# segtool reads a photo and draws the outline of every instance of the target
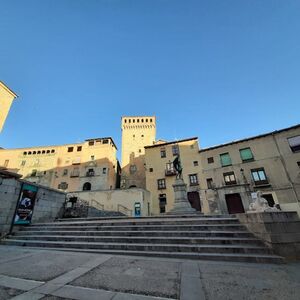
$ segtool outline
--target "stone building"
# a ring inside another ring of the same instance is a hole
[[[119,186],[119,181],[120,167],[116,156],[117,148],[112,138],[108,137],[104,138],[89,139],[82,143],[54,146],[49,146],[13,149],[0,149],[0,166],[21,174],[23,179],[45,186],[69,192],[87,190],[107,190],[114,189]]]
[[[121,187],[124,188],[133,188],[131,187],[145,188],[145,166],[144,168],[145,160],[145,151],[144,147],[149,145],[153,145],[155,141],[156,135],[156,118],[153,116],[136,116],[134,117],[122,117],[121,125],[122,127],[122,172]]]
[[[208,212],[213,213],[237,213],[247,211],[252,199],[257,191],[261,191],[264,198],[268,201],[271,206],[278,204],[282,210],[289,211],[297,211],[300,215],[300,209],[299,205],[300,197],[300,125],[236,141],[229,143],[199,150],[199,155],[201,162],[200,178],[201,199],[207,202]]]
[[[160,142],[154,145],[145,146],[146,189],[151,192],[151,200],[152,204],[151,213],[156,214],[167,212],[173,208],[174,198],[174,193],[172,185],[175,181],[176,175],[173,165],[173,161],[178,154],[180,154],[181,163],[183,167],[183,178],[187,186],[188,198],[194,208],[201,211],[200,196],[199,194],[200,190],[201,170],[199,153],[198,140],[196,136],[192,138],[169,142]]]
[[[9,112],[11,106],[13,101],[17,96],[17,95],[2,82],[0,80],[0,132],[2,131],[4,124]]]

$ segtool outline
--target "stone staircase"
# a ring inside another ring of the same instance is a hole
[[[254,237],[244,226],[240,224],[237,218],[229,216],[184,216],[151,217],[139,218],[118,217],[77,219],[62,219],[52,223],[41,223],[23,227],[1,242],[2,244],[19,246],[51,248],[56,250],[119,254],[139,256],[152,256],[173,258],[196,259],[248,262],[273,263],[283,263],[284,259],[276,255],[259,240]]]

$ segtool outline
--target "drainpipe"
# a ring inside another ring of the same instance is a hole
[[[274,133],[272,133],[272,136],[276,146],[277,150],[279,154],[280,159],[284,169],[289,182],[293,191],[295,197],[298,203],[299,201],[300,203],[300,199],[299,199],[293,182],[292,181],[290,176],[287,170],[287,168],[285,162],[281,153],[280,150],[279,146],[275,137]]]

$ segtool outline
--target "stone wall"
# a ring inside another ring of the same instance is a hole
[[[32,223],[50,221],[54,220],[57,217],[61,217],[66,194],[62,192],[51,189],[41,186],[35,185],[39,187],[38,188],[37,196],[32,219]],[[13,178],[1,178],[0,191],[0,236],[5,234],[9,231],[12,220],[20,192],[21,186],[23,181]],[[31,183],[29,184],[36,185]]]
[[[258,238],[264,241],[265,244],[273,249],[275,253],[284,257],[290,260],[300,259],[300,221],[297,212],[265,212],[261,213],[254,213],[238,214],[236,215],[242,224],[244,224],[248,229],[251,232]]]
[[[76,192],[68,194],[68,196],[77,197],[83,200],[88,201],[90,207],[93,207],[99,210],[120,212],[121,213],[128,216],[134,216],[134,207],[137,202],[141,205],[141,216],[149,216],[151,213],[150,193],[144,189],[136,188],[132,188],[130,189],[109,190],[103,191],[84,191]]]

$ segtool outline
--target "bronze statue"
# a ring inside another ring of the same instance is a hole
[[[180,157],[178,154],[177,156],[174,160],[173,163],[174,169],[175,169],[177,173],[176,178],[178,179],[182,179],[182,167],[180,159]]]

